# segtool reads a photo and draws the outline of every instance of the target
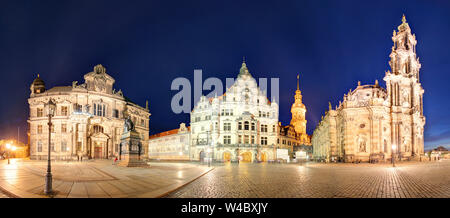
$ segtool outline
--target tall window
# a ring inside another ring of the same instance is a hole
[[[255,136],[252,135],[251,138],[251,144],[255,144]]]
[[[242,130],[242,122],[239,122],[238,125],[238,130]]]
[[[262,124],[261,127],[261,132],[267,132],[267,125]]]
[[[231,136],[224,136],[224,144],[231,144]]]
[[[37,150],[38,152],[42,152],[42,143],[43,142],[39,141],[37,143]]]
[[[43,108],[37,108],[37,117],[43,117]]]
[[[244,130],[249,130],[249,123],[250,122],[246,121],[244,123]]]
[[[238,137],[238,143],[241,144],[242,142],[242,136],[240,134]]]
[[[113,112],[113,117],[115,118],[119,118],[119,111],[116,109],[114,109]]]
[[[65,141],[61,141],[61,152],[65,152],[68,151],[67,148],[67,142]]]
[[[94,103],[94,115],[97,116],[106,116],[106,110],[105,110],[106,108],[104,104],[102,104]]]
[[[272,132],[276,132],[276,126],[274,124],[272,127]]]
[[[244,144],[249,144],[249,135],[244,135]]]
[[[66,133],[67,131],[67,125],[65,124],[61,124],[61,131],[62,133]]]
[[[251,130],[254,131],[255,129],[255,123],[252,122],[251,125]]]
[[[68,107],[66,106],[62,106],[61,109],[61,116],[68,116]]]
[[[261,137],[261,145],[267,145],[267,137]]]
[[[231,131],[231,123],[224,123],[224,131]]]

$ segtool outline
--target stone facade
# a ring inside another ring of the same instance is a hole
[[[183,122],[178,129],[171,130],[152,135],[149,138],[149,150],[148,154],[150,159],[163,160],[189,160],[190,137],[190,133],[189,128]]]
[[[96,65],[94,71],[84,75],[85,83],[80,85],[75,81],[69,86],[60,86],[46,90],[44,81],[38,76],[31,85],[31,94],[28,100],[30,112],[28,121],[29,125],[28,131],[30,146],[30,155],[32,159],[46,159],[48,150],[48,118],[43,105],[51,98],[57,103],[55,115],[52,119],[53,126],[51,135],[52,147],[52,159],[70,159],[82,156],[86,158],[109,158],[119,155],[119,146],[125,118],[130,117],[133,122],[143,144],[147,144],[149,128],[149,115],[148,105],[144,108],[134,103],[124,96],[121,90],[117,91],[113,88],[115,81],[111,76],[106,73],[106,69],[101,65]],[[147,145],[142,153],[147,154]]]
[[[274,149],[277,142],[278,124],[278,104],[275,102],[270,102],[265,93],[259,89],[256,81],[249,72],[245,62],[243,62],[238,76],[233,85],[229,87],[224,95],[210,98],[203,96],[191,112],[191,143],[190,160],[202,160],[206,157],[211,158],[216,161],[235,161],[239,159],[246,162],[261,161],[266,161],[274,158]]]
[[[425,118],[423,114],[423,96],[424,90],[421,85],[419,77],[420,64],[416,54],[416,39],[404,17],[402,23],[398,28],[398,32],[394,31],[392,39],[394,43],[390,57],[390,64],[392,71],[386,71],[384,79],[387,88],[382,88],[377,81],[372,85],[362,85],[359,81],[357,88],[344,95],[343,101],[333,110],[330,103],[329,109],[322,118],[315,130],[312,137],[313,151],[315,160],[355,162],[354,161],[388,160],[393,156],[397,159],[401,160],[417,158],[424,154],[424,132]]]

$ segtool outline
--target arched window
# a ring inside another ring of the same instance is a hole
[[[244,130],[249,130],[249,123],[250,122],[246,121],[244,123]]]

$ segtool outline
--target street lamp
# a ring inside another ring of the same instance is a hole
[[[211,161],[211,148],[207,148],[208,158],[209,156],[208,161],[208,167],[210,167]]]
[[[395,158],[394,151],[395,151],[397,147],[394,143],[392,146],[392,150],[391,154],[392,152],[391,156],[393,167],[395,167]]]
[[[45,186],[44,193],[46,194],[50,194],[53,192],[52,189],[52,182],[51,163],[51,130],[52,125],[51,118],[54,116],[56,108],[56,103],[50,97],[49,102],[45,104],[45,108],[47,113],[48,119],[48,125],[49,129],[48,136],[48,162],[47,173],[45,179]]]

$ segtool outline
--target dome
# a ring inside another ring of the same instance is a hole
[[[41,93],[45,91],[45,82],[40,78],[39,73],[37,77],[34,81],[33,81],[30,88],[31,88],[31,92],[33,93],[37,93],[37,94]]]
[[[39,73],[38,76],[33,82],[32,85],[37,86],[44,86],[45,88],[45,84],[44,81],[39,77]]]

